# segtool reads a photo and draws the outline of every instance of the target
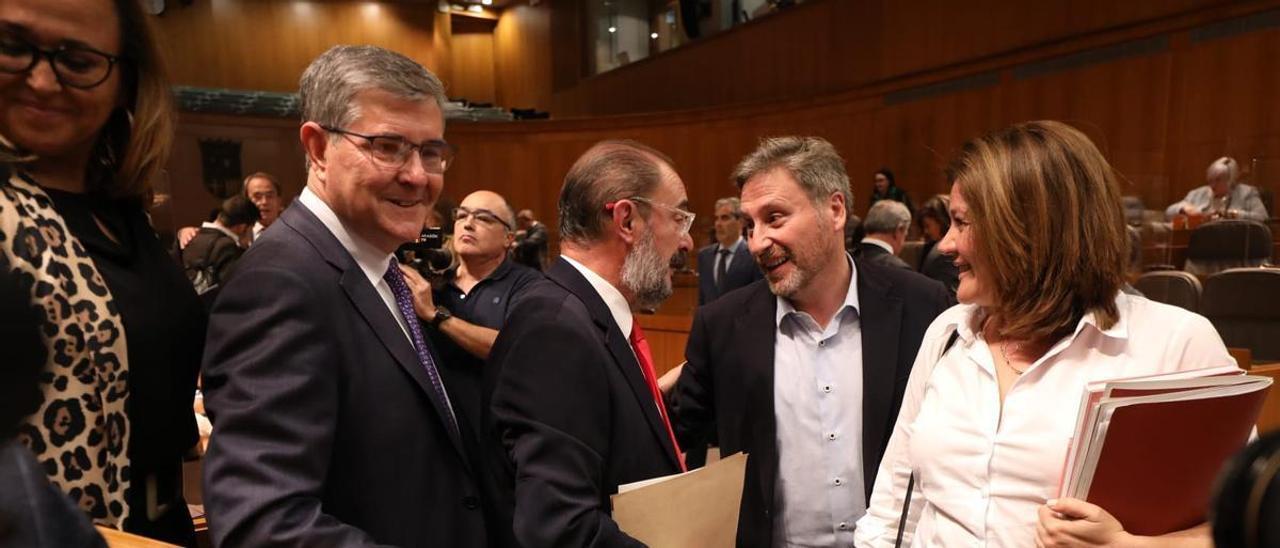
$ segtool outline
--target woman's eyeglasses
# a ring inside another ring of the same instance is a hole
[[[0,72],[15,74],[28,72],[34,68],[41,59],[47,59],[59,84],[80,89],[88,89],[98,86],[109,78],[114,66],[120,61],[120,57],[83,46],[64,46],[51,50],[42,49],[27,41],[10,34],[0,33]]]

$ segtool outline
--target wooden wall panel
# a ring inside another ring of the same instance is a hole
[[[509,108],[534,108],[545,111],[551,107],[552,72],[551,7],[547,1],[536,6],[519,4],[504,9],[493,33],[495,55],[497,103]]]
[[[296,92],[298,79],[305,68],[316,56],[335,44],[374,44],[398,51],[437,71],[443,67],[435,48],[436,18],[448,18],[435,10],[435,3],[313,1],[235,0],[202,0],[187,6],[171,6],[157,21],[175,84],[201,87]]]
[[[1184,24],[1189,20],[1210,19],[1266,6],[1269,2],[1234,2],[1230,0],[1176,0],[1164,2],[1115,2],[1111,0],[1056,0],[1039,2],[922,0],[910,2],[886,0],[814,0],[734,29],[600,75],[586,76],[574,59],[582,56],[580,36],[555,37],[558,72],[552,114],[565,117],[698,108],[762,101],[777,101],[845,91],[874,84],[892,86],[930,71],[943,71],[979,63],[1003,65],[1037,54],[1057,54],[1088,48],[1119,35],[1130,36],[1141,25]],[[571,14],[560,14],[561,26],[570,25]],[[571,79],[571,66],[580,72]]]
[[[204,189],[199,141],[203,139],[227,139],[242,142],[241,166],[243,175],[263,170],[278,177],[287,203],[305,187],[304,157],[298,136],[298,121],[288,120],[192,114],[181,115],[176,137],[167,172],[168,186],[172,196],[170,212],[174,226],[198,226],[210,210],[217,207],[219,200]]]
[[[447,83],[447,95],[452,98],[464,98],[472,102],[493,103],[496,99],[493,21],[466,17],[454,16],[452,20],[452,37],[450,54],[452,61],[451,79]]]
[[[1172,87],[1178,102],[1176,110],[1170,113],[1170,131],[1172,139],[1167,170],[1171,179],[1170,200],[1179,199],[1192,188],[1203,185],[1205,170],[1212,161],[1224,155],[1234,156],[1247,170],[1253,157],[1274,163],[1280,156],[1280,62],[1276,54],[1280,49],[1280,31],[1270,30],[1185,44],[1179,54],[1180,63]],[[1269,186],[1274,191],[1280,191],[1280,179],[1265,178],[1254,182]]]

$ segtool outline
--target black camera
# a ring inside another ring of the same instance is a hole
[[[438,227],[427,227],[422,230],[417,240],[400,245],[395,254],[397,259],[400,263],[414,268],[427,279],[432,281],[440,279],[447,270],[454,266],[455,260],[452,252],[447,243],[447,238],[442,228]]]

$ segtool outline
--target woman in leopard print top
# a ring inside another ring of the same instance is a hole
[[[0,267],[17,278],[44,315],[43,332],[49,356],[41,381],[42,403],[20,429],[19,438],[31,449],[52,483],[70,496],[95,522],[182,544],[194,543],[191,521],[181,494],[181,458],[197,439],[191,408],[206,320],[193,290],[162,249],[145,215],[153,180],[164,164],[172,137],[172,106],[153,32],[135,0],[0,0],[0,136],[6,141],[0,156]]]

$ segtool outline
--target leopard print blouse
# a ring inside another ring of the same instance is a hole
[[[45,320],[42,331],[49,354],[48,367],[41,379],[42,401],[39,408],[20,428],[19,439],[34,453],[52,483],[71,496],[94,522],[119,528],[130,512],[125,498],[130,476],[127,450],[130,431],[124,410],[129,388],[126,340],[121,319],[105,283],[83,245],[72,235],[47,194],[29,178],[19,173],[7,174],[0,165],[0,267],[10,271],[31,296],[32,302],[44,309]]]

